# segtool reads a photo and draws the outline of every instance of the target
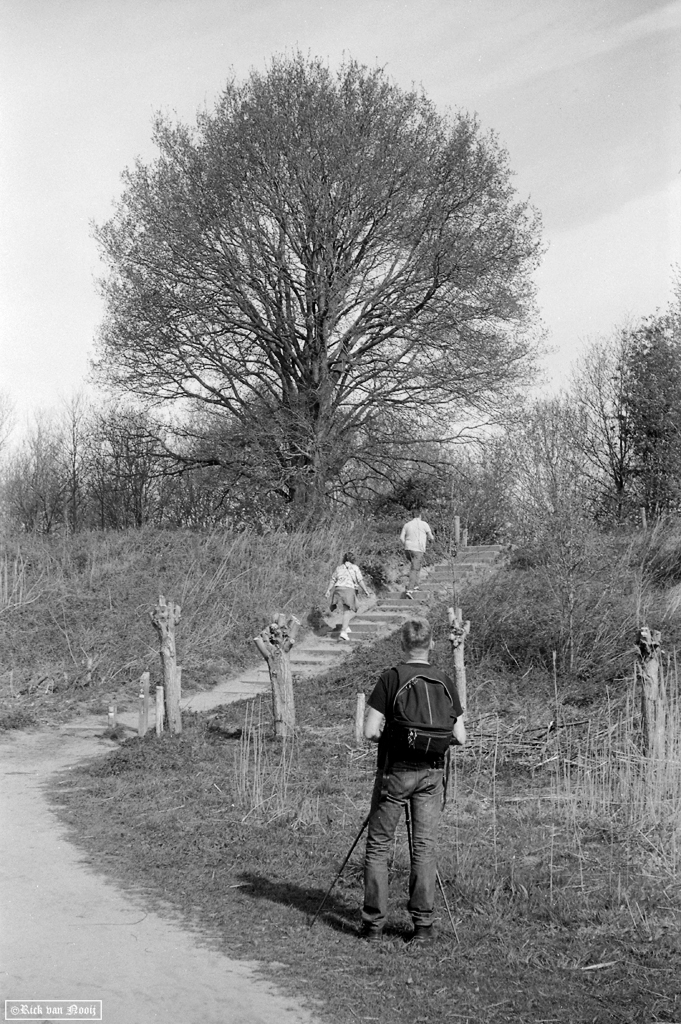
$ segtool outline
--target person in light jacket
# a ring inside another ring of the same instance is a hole
[[[371,596],[370,592],[364,582],[363,577],[352,552],[346,552],[343,557],[343,562],[335,569],[325,595],[327,599],[331,597],[330,604],[331,610],[339,613],[342,617],[339,639],[349,642],[349,624],[351,616],[357,612],[357,594],[361,588],[367,596]]]
[[[400,540],[405,550],[406,556],[410,564],[409,577],[406,592],[406,597],[413,598],[413,592],[418,588],[418,583],[426,549],[427,539],[433,540],[433,534],[428,523],[421,518],[421,511],[417,510],[414,518],[405,524],[401,532]]]

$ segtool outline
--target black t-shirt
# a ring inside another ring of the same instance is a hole
[[[368,705],[385,716],[386,724],[378,745],[378,767],[384,769],[389,761],[392,769],[438,768],[444,766],[444,755],[437,755],[428,760],[406,760],[403,755],[397,760],[390,760],[390,726],[394,701],[399,687],[399,676],[396,668],[391,668],[382,673],[368,700]],[[455,683],[441,670],[426,662],[401,663],[411,670],[407,675],[403,670],[403,682],[417,675],[425,675],[442,680],[451,694],[456,717],[459,718],[463,713]]]

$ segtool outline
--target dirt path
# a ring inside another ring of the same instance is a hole
[[[304,1024],[311,1024],[313,1017],[258,977],[249,963],[229,960],[171,921],[141,909],[140,902],[117,889],[83,863],[79,851],[67,841],[43,794],[43,785],[53,772],[109,749],[113,745],[84,728],[79,736],[63,730],[15,735],[0,743],[0,999],[42,999],[103,999],[103,1020],[109,1024]]]

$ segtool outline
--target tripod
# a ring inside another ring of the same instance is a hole
[[[358,833],[353,842],[342,864],[320,904],[309,926],[311,928],[315,923],[335,885],[340,877],[368,824],[370,817],[370,812],[365,818]],[[450,921],[454,934],[458,943],[459,939],[456,927],[447,898],[443,883],[438,869],[436,869],[436,878]],[[405,814],[410,861],[413,860],[413,845],[411,815],[408,800],[405,804]]]
[[[315,923],[335,885],[342,873],[354,850],[369,822],[370,814],[367,814],[358,833],[349,850],[339,870],[333,880],[308,927],[312,928]]]

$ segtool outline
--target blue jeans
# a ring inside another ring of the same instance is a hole
[[[378,771],[373,793],[368,828],[364,872],[364,896],[363,921],[375,927],[383,927],[386,918],[388,895],[388,863],[395,830],[401,818],[405,817],[405,807],[409,802],[412,830],[412,858],[409,885],[408,909],[415,925],[432,925],[437,872],[436,855],[437,830],[442,807],[443,789],[443,769],[421,769],[416,770]]]

